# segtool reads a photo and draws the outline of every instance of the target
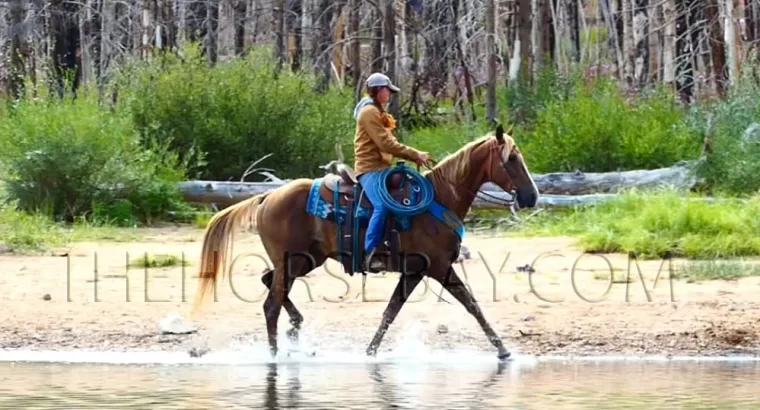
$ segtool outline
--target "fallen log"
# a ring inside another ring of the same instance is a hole
[[[225,206],[234,204],[256,195],[271,191],[285,184],[281,182],[246,182],[224,181],[212,181],[194,180],[192,181],[185,181],[177,183],[177,187],[186,202],[205,204],[213,203]]]
[[[247,183],[215,181],[187,181],[178,183],[178,187],[185,200],[190,203],[205,204],[213,203],[223,206],[228,206],[244,200],[253,196],[270,191],[282,185],[282,183],[272,182]],[[581,195],[577,196],[542,194],[539,199],[538,206],[551,207],[564,207],[580,205],[592,205],[616,197],[616,194],[603,194]],[[508,202],[513,199],[509,193],[502,191],[487,191],[478,194],[473,204],[473,208],[490,209],[508,208]]]
[[[252,196],[270,191],[282,185],[282,183],[274,182],[245,183],[237,182],[207,181],[185,181],[178,184],[179,189],[185,200],[190,203],[203,204],[214,203],[223,206],[228,206],[244,200]],[[603,193],[599,194],[573,195],[558,195],[541,193],[537,206],[554,208],[595,205],[616,198],[618,194]],[[481,209],[507,209],[513,198],[509,193],[502,191],[489,191],[485,191],[478,194],[471,207]],[[711,202],[717,200],[716,198],[696,198],[694,199]]]
[[[283,185],[279,182],[244,182],[222,181],[185,181],[177,184],[179,190],[186,202],[200,204],[214,203],[223,206],[231,205],[256,195],[271,191]],[[479,208],[492,208],[507,207],[507,202],[512,200],[512,196],[503,191],[493,191],[486,194],[479,194],[472,206]]]
[[[547,195],[574,196],[596,194],[613,194],[629,188],[650,189],[665,187],[687,190],[698,182],[692,171],[693,162],[683,161],[671,167],[651,170],[639,170],[603,173],[564,173],[534,174],[533,177],[541,196],[548,199]],[[227,205],[238,202],[244,199],[277,188],[288,181],[279,180],[270,182],[199,181],[185,181],[178,184],[180,190],[188,202],[199,203],[217,203],[221,205]],[[503,190],[492,183],[482,185],[481,190],[502,198],[510,198]],[[555,203],[569,204],[596,203],[597,197],[592,196],[585,199],[578,198],[556,199]],[[477,207],[489,207],[485,204],[478,203]]]
[[[564,173],[532,174],[534,181],[541,194],[576,195],[604,193],[618,193],[624,190],[633,188],[647,190],[667,187],[679,190],[689,190],[697,184],[698,180],[693,170],[694,161],[682,161],[670,167],[648,170],[636,170],[615,172],[595,173],[574,172]],[[484,190],[490,191],[501,190],[491,182],[483,185]]]

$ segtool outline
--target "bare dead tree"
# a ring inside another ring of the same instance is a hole
[[[76,91],[80,84],[97,83],[103,98],[106,84],[123,64],[134,58],[153,59],[159,53],[180,53],[180,47],[196,42],[210,65],[243,55],[250,46],[271,47],[281,70],[316,72],[320,89],[350,84],[361,91],[362,77],[373,71],[383,71],[406,88],[400,100],[392,99],[391,112],[397,113],[403,105],[406,114],[429,118],[438,99],[453,97],[458,109],[472,120],[485,89],[486,118],[493,121],[498,111],[495,101],[496,86],[502,78],[507,85],[519,75],[530,81],[542,67],[557,67],[563,74],[580,67],[590,77],[603,71],[636,88],[647,87],[658,81],[673,85],[684,101],[692,101],[714,88],[721,96],[736,79],[757,38],[760,15],[759,0],[748,0],[734,5],[714,0],[603,0],[596,2],[576,0],[123,0],[22,0],[0,3],[0,30],[5,60],[0,68],[3,89],[10,97],[23,94],[23,77],[49,80],[53,92]]]

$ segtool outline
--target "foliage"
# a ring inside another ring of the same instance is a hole
[[[184,169],[173,154],[158,144],[146,150],[140,143],[128,114],[99,107],[96,97],[83,91],[76,99],[67,97],[60,101],[53,99],[30,99],[21,101],[4,113],[4,119],[0,124],[0,160],[2,164],[6,195],[23,210],[40,212],[56,219],[71,221],[79,217],[89,217],[95,222],[114,222],[124,225],[150,221],[171,209],[182,206],[181,199],[174,189],[174,182],[183,179]]]
[[[760,238],[756,237],[760,226],[760,220],[756,216],[760,210],[760,196],[753,197],[746,203],[726,198],[716,202],[703,201],[698,198],[686,198],[673,191],[644,194],[636,191],[630,191],[610,201],[592,206],[575,208],[571,211],[541,215],[523,226],[521,233],[533,235],[577,235],[584,250],[591,252],[638,252],[644,257],[653,258],[662,257],[667,251],[676,256],[695,258],[719,258],[752,255],[760,255]]]
[[[353,135],[353,94],[333,90],[323,93],[315,91],[316,80],[310,76],[283,71],[276,75],[271,55],[267,49],[255,50],[247,57],[219,63],[211,68],[193,46],[183,49],[184,58],[169,56],[163,58],[160,64],[153,62],[136,63],[127,67],[120,78],[121,95],[132,115],[136,128],[144,138],[168,142],[170,148],[195,165],[189,170],[201,178],[219,180],[240,179],[250,164],[268,154],[273,154],[258,166],[274,169],[279,176],[292,178],[317,175],[320,165],[335,157],[335,143],[343,142],[344,150],[349,151]]]
[[[674,273],[674,278],[683,279],[689,282],[697,282],[709,280],[735,280],[748,277],[760,276],[760,265],[734,260],[710,260],[706,261],[689,261],[677,269]]]
[[[673,96],[663,90],[654,90],[629,101],[612,80],[602,77],[588,84],[578,81],[567,96],[552,99],[537,115],[534,123],[517,126],[516,137],[533,170],[537,172],[575,171],[598,172],[637,169],[648,169],[671,166],[680,160],[697,157],[701,146],[701,136],[683,120],[683,110],[675,101]]]
[[[0,253],[8,251],[22,254],[46,252],[55,247],[65,246],[73,241],[86,240],[96,240],[129,241],[139,237],[132,228],[117,228],[105,226],[97,226],[81,221],[66,226],[59,222],[54,222],[46,215],[17,210],[15,204],[11,203],[0,206]]]
[[[748,194],[757,193],[760,187],[760,150],[760,87],[749,75],[745,75],[737,87],[733,89],[724,100],[710,101],[699,105],[689,113],[688,121],[693,128],[703,130],[711,139],[711,151],[704,162],[700,164],[699,172],[705,179],[706,184],[715,191],[731,194]]]
[[[81,219],[97,224],[149,224],[169,214],[191,215],[175,189],[175,181],[196,178],[223,180],[239,179],[254,160],[273,154],[256,166],[273,169],[283,178],[314,177],[324,172],[318,166],[335,159],[335,143],[340,143],[346,163],[352,164],[354,90],[335,87],[319,93],[316,78],[311,73],[275,72],[272,54],[267,48],[255,49],[246,57],[220,62],[211,68],[193,45],[182,48],[181,53],[125,64],[101,92],[114,94],[116,103],[102,104],[103,96],[81,89],[76,98],[47,96],[44,90],[20,102],[5,101],[0,110],[0,180],[5,183],[6,197],[22,210],[35,211],[66,221]],[[752,195],[760,188],[760,141],[755,135],[760,132],[760,87],[748,76],[723,100],[699,103],[688,109],[676,102],[670,91],[660,88],[629,96],[607,75],[577,71],[561,74],[549,66],[531,80],[497,85],[498,119],[507,126],[514,125],[514,135],[532,172],[581,171],[599,172],[671,166],[679,160],[699,158],[705,131],[711,129],[712,152],[697,170],[714,193]],[[603,249],[646,249],[653,254],[672,247],[688,254],[700,253],[688,243],[719,241],[716,253],[749,252],[757,241],[734,236],[710,237],[709,223],[696,230],[673,233],[669,224],[623,233],[628,224],[641,222],[641,216],[625,214],[621,220],[581,221],[579,216],[612,213],[608,205],[595,210],[584,210],[570,215],[564,224],[580,227],[589,247]],[[399,129],[404,142],[439,159],[491,130],[484,120],[485,106],[481,103],[475,106],[478,122],[446,120],[436,126]],[[660,198],[654,204],[677,206]],[[709,207],[688,212],[718,212]],[[608,239],[610,232],[626,240]],[[261,179],[255,173],[246,180]]]

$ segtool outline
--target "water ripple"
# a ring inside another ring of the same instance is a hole
[[[387,360],[374,363],[334,363],[318,362],[262,363],[239,366],[202,364],[192,365],[133,365],[36,363],[7,362],[0,364],[0,408],[71,409],[204,409],[208,408],[309,409],[544,409],[560,406],[564,409],[626,408],[630,409],[681,408],[758,409],[756,381],[760,379],[760,362],[633,362],[541,361],[523,365],[519,360],[502,366],[492,363],[432,363],[394,362]]]

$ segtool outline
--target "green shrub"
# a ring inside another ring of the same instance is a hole
[[[408,132],[406,137],[404,143],[412,146],[417,149],[428,152],[434,160],[439,161],[448,154],[458,150],[469,141],[479,138],[490,131],[483,121],[470,124],[471,122],[446,124],[431,128],[416,129]]]
[[[637,252],[648,258],[662,257],[666,252],[690,258],[721,258],[752,255],[760,255],[760,240],[757,236],[760,222],[756,215],[760,212],[760,196],[755,196],[747,202],[740,202],[726,198],[721,201],[709,202],[692,197],[686,198],[671,190],[655,193],[643,193],[631,191],[605,203],[579,208],[553,215],[549,213],[534,219],[522,227],[524,233],[535,235],[576,235],[580,237],[580,244],[586,252]]]
[[[315,81],[311,76],[283,71],[275,78],[271,52],[267,49],[255,50],[247,57],[219,63],[211,68],[193,47],[183,49],[184,59],[170,56],[159,62],[138,63],[129,67],[121,78],[122,97],[131,110],[136,127],[144,138],[168,142],[170,147],[193,164],[191,173],[201,178],[218,180],[239,179],[252,162],[268,154],[273,154],[257,166],[274,169],[280,177],[295,177],[314,176],[322,171],[317,167],[335,158],[335,143],[343,142],[344,151],[349,151],[354,129],[352,92],[329,91],[325,93],[314,92]],[[259,175],[252,175],[246,180],[253,180]]]
[[[701,145],[701,135],[685,123],[682,110],[668,93],[658,90],[628,102],[614,82],[601,78],[586,86],[579,82],[567,98],[553,100],[538,114],[534,124],[516,127],[516,138],[535,172],[552,172],[581,170],[588,172],[605,172],[635,169],[648,169],[670,166],[682,159],[693,158],[698,155]]]
[[[760,86],[750,78],[744,77],[738,86],[725,99],[700,105],[691,112],[689,117],[692,127],[705,133],[711,130],[712,148],[705,162],[701,163],[698,172],[703,176],[708,187],[715,191],[731,194],[751,194],[760,191],[760,117]],[[712,122],[712,128],[707,123]]]
[[[22,101],[6,112],[0,126],[0,161],[2,165],[6,196],[24,210],[38,211],[59,219],[71,221],[78,217],[90,217],[95,211],[94,220],[112,220],[109,209],[120,208],[118,223],[131,224],[140,221],[148,222],[180,204],[180,198],[173,184],[184,177],[184,169],[176,160],[176,156],[156,145],[147,150],[141,144],[128,113],[113,111],[99,106],[96,97],[82,90],[76,99],[31,99]]]

